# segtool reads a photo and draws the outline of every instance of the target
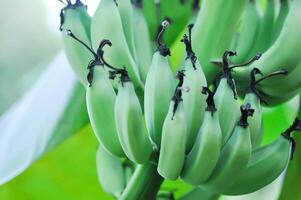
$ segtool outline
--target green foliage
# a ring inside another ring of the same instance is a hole
[[[95,159],[98,142],[92,133],[90,126],[87,126],[79,132],[52,151],[48,153],[30,167],[30,168],[13,180],[0,188],[0,199],[11,200],[25,199],[36,200],[44,199],[45,200],[71,200],[78,199],[76,200],[96,199],[109,200],[113,199],[102,191],[97,179],[96,168],[96,163]]]

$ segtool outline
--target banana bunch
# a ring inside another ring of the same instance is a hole
[[[300,72],[300,64],[301,60],[300,56],[301,44],[299,39],[298,39],[301,33],[301,27],[295,25],[301,18],[301,2],[298,0],[290,2],[290,1],[280,3],[283,10],[277,18],[278,30],[273,43],[264,53],[260,60],[243,69],[237,69],[234,78],[238,84],[238,90],[243,93],[248,89],[246,84],[250,82],[249,74],[251,70],[256,67],[264,74],[267,74],[284,69],[288,71],[288,76],[270,79],[262,83],[258,84],[258,88],[265,94],[266,102],[271,106],[285,102],[300,92],[300,77],[297,77],[296,73]],[[278,27],[283,24],[281,28]],[[277,87],[274,87],[276,83]]]
[[[301,19],[301,0],[281,0],[280,11],[276,11],[275,0],[267,0],[267,6],[264,13],[256,0],[230,0],[226,2],[222,0],[185,1],[181,0],[179,5],[192,3],[193,18],[184,23],[195,21],[189,25],[181,41],[174,39],[186,50],[179,71],[172,68],[170,62],[174,55],[180,55],[166,41],[171,26],[177,26],[177,20],[172,20],[160,11],[160,1],[152,2],[137,0],[102,0],[91,18],[87,13],[87,8],[81,1],[61,0],[65,5],[61,12],[61,28],[66,54],[75,73],[86,89],[86,103],[92,129],[100,144],[97,153],[97,167],[100,184],[106,192],[121,200],[164,199],[174,199],[173,195],[157,194],[164,179],[171,180],[181,179],[205,193],[212,194],[238,195],[252,192],[260,189],[273,181],[284,171],[292,157],[295,146],[292,131],[301,130],[301,120],[297,119],[275,142],[265,146],[261,146],[263,135],[262,106],[275,106],[288,100],[301,92],[301,26],[296,25]],[[153,5],[159,20],[156,38],[152,41],[149,30],[152,19],[145,18],[152,10],[142,9]],[[236,49],[229,50],[231,46]]]
[[[241,176],[232,183],[228,185],[224,186],[221,193],[231,195],[237,195],[249,193],[253,192],[265,186],[270,183],[274,180],[284,171],[288,164],[291,158],[293,160],[293,155],[295,148],[295,142],[291,135],[295,131],[301,131],[301,120],[296,118],[292,125],[286,130],[272,143],[268,145],[264,146],[252,151],[251,157],[248,163],[246,168],[242,172]]]

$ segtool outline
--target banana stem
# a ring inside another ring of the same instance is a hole
[[[146,164],[140,165],[138,165],[135,170],[135,171],[126,188],[119,199],[122,200],[141,200],[152,199],[156,199],[156,196],[164,179],[158,174],[157,170],[157,166],[150,163]]]

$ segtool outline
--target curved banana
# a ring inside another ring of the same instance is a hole
[[[241,117],[239,121],[235,127],[231,137],[223,147],[221,151],[220,157],[214,170],[212,174],[206,182],[200,186],[207,188],[212,191],[218,191],[222,188],[225,187],[225,183],[230,184],[234,182],[236,178],[237,179],[247,166],[249,160],[251,155],[251,146],[250,133],[247,120],[249,116],[253,116],[254,110],[250,108],[250,104],[246,104],[241,106]]]
[[[223,137],[223,145],[228,140],[231,135],[233,129],[237,120],[239,117],[239,106],[237,100],[235,89],[235,85],[229,85],[228,80],[227,78],[222,78],[217,88],[215,97],[214,98],[215,104],[216,102],[217,113],[220,119],[224,119],[220,121],[220,127],[222,131]]]
[[[171,98],[172,98],[175,87],[175,83],[174,76],[171,70],[168,60],[169,50],[165,44],[161,44],[160,39],[165,29],[168,25],[169,21],[162,21],[162,29],[158,37],[158,51],[153,55],[152,63],[147,76],[145,84],[144,101],[144,108],[146,124],[149,133],[154,143],[160,146],[161,140],[162,128],[164,120],[168,111],[169,103]]]
[[[261,141],[263,132],[262,128],[262,115],[261,102],[267,105],[268,103],[266,100],[266,96],[264,92],[260,89],[259,88],[259,84],[260,84],[273,78],[280,75],[287,75],[287,71],[285,70],[278,71],[262,77],[260,79],[256,79],[256,75],[259,74],[263,75],[259,69],[258,68],[254,68],[251,72],[251,84],[250,82],[249,90],[245,97],[244,102],[244,103],[248,103],[252,106],[251,107],[255,109],[253,116],[249,121],[249,127],[251,135],[251,138],[252,148],[255,149],[260,146]]]
[[[235,68],[245,66],[250,64],[255,61],[259,59],[261,55],[258,54],[246,63],[234,66],[230,66],[229,62],[228,57],[236,55],[236,52],[226,51],[223,56],[222,63],[220,63],[223,71],[223,75],[220,81],[215,93],[214,100],[216,104],[217,112],[219,119],[224,119],[220,121],[220,126],[222,131],[223,137],[223,145],[228,140],[239,117],[239,108],[237,99],[237,95],[236,86],[231,73],[232,69]]]
[[[232,39],[235,34],[242,14],[246,4],[247,0],[230,0],[226,1],[222,0],[203,0],[202,3],[201,9],[198,15],[195,23],[195,27],[192,34],[192,44],[195,51],[196,55],[200,61],[207,78],[208,83],[211,83],[215,76],[218,72],[218,68],[217,68],[210,62],[213,60],[219,59],[223,52],[230,47]]]
[[[271,79],[275,80],[274,76],[283,75],[287,75],[283,76],[287,78],[288,73],[287,70],[280,70],[275,72],[274,72],[263,77],[258,80],[256,80],[253,78],[251,78],[251,83],[253,92],[261,99],[261,101],[268,105],[272,104],[280,98],[281,100],[292,94],[293,94],[297,91],[300,91],[301,79],[295,75],[296,79],[286,79],[295,83],[295,85],[290,87],[285,87],[287,89],[282,90],[280,89],[284,86],[277,85],[282,83],[281,82],[281,77],[278,77],[279,81],[274,85],[269,85],[264,87],[260,84],[263,84]],[[262,74],[260,70],[255,68],[251,73],[255,70],[259,73]],[[273,91],[275,91],[274,95]],[[288,78],[293,78],[291,77],[293,76],[290,77]],[[271,91],[268,90],[270,89]]]
[[[130,80],[125,69],[117,72],[121,74],[120,75],[121,83],[119,87],[118,92],[116,99],[115,106],[115,121],[117,128],[119,139],[124,151],[128,158],[134,162],[141,164],[147,162],[151,156],[152,150],[152,145],[146,129],[142,111],[139,101],[138,97],[136,95],[133,84]]]
[[[179,82],[172,100],[170,104],[168,113],[164,121],[162,132],[162,137],[159,158],[158,166],[157,170],[160,175],[166,179],[171,180],[176,180],[180,175],[184,163],[186,142],[186,122],[183,105],[182,98],[182,87],[184,75],[180,70],[178,73]]]
[[[273,42],[277,39],[283,27],[283,25],[288,14],[290,8],[291,0],[280,0],[280,10],[278,15],[276,19],[275,25],[274,25]]]
[[[110,49],[106,53],[106,57],[109,63],[113,65],[122,68],[122,66],[126,66],[128,73],[136,88],[143,91],[144,86],[140,76],[138,68],[130,51],[125,36],[120,15],[116,3],[112,0],[102,0],[99,5],[92,19],[91,26],[91,33],[92,45],[94,49],[97,49],[101,40],[108,39],[113,43],[115,47]]]
[[[239,63],[243,62],[248,59],[248,57],[249,53],[253,46],[259,31],[260,17],[260,15],[258,5],[258,1],[256,0],[248,0],[248,2],[246,5],[242,19],[241,26],[241,30],[239,34],[237,43],[236,51],[238,52],[238,56],[235,57],[231,60],[235,63]]]
[[[204,87],[202,92],[204,94],[208,93],[207,104],[208,104],[204,115],[204,119],[201,127],[199,130],[197,138],[190,153],[187,155],[181,175],[181,179],[190,184],[195,185],[199,185],[205,182],[209,178],[215,167],[219,159],[221,149],[222,145],[222,135],[221,130],[219,125],[219,121],[214,102],[213,93],[206,87]],[[195,109],[199,109],[197,106]]]
[[[125,188],[125,176],[121,160],[108,152],[102,144],[101,141],[96,154],[96,160],[98,179],[102,188],[105,192],[110,194],[113,195],[118,198],[121,194]]]
[[[247,93],[244,99],[244,104],[249,103],[254,110],[254,112],[253,117],[249,119],[249,126],[251,141],[252,149],[255,149],[259,147],[262,141],[263,132],[262,117],[262,110],[260,100],[256,94],[252,92],[248,93]]]
[[[80,0],[76,0],[76,1],[73,5],[71,1],[67,1],[66,7],[62,9],[60,14],[61,20],[61,24],[60,29],[61,31],[66,30],[72,30],[74,33],[76,35],[87,44],[90,46],[91,44],[90,33],[90,29],[91,19],[87,12],[87,8]],[[88,63],[94,58],[87,49],[82,47],[80,44],[64,34],[63,34],[63,45],[66,55],[71,66],[77,77],[85,87],[87,82],[86,80],[87,68]]]
[[[185,117],[187,121],[187,139],[186,152],[190,151],[194,143],[196,138],[203,119],[205,109],[205,105],[206,99],[204,95],[201,95],[202,87],[207,87],[206,77],[203,72],[202,68],[193,51],[191,45],[191,32],[193,25],[188,25],[189,32],[188,36],[185,34],[182,40],[186,46],[186,50],[187,56],[185,62],[185,77],[183,85],[184,88],[188,88],[190,92],[185,92],[183,95],[183,100]]]
[[[249,75],[251,70],[255,67],[259,68],[263,74],[268,74],[282,69],[286,69],[289,73],[297,67],[301,60],[300,54],[301,50],[301,40],[297,39],[301,36],[301,26],[295,26],[301,19],[301,0],[297,0],[292,2],[290,10],[288,15],[283,26],[283,28],[279,36],[272,46],[264,53],[260,60],[253,64],[249,68],[236,70],[234,77],[240,88],[240,90],[247,90],[247,84],[249,81]]]
[[[265,81],[258,84],[258,85],[262,92],[268,96],[277,97],[282,97],[288,95],[293,92],[297,89],[297,91],[300,87],[301,83],[300,72],[301,74],[301,62],[293,71],[287,74],[287,76],[271,78]]]
[[[255,149],[259,147],[261,143],[263,134],[262,118],[261,97],[256,87],[257,83],[256,82],[256,75],[261,73],[258,68],[254,68],[251,72],[251,81],[249,90],[244,99],[244,104],[245,104],[249,103],[254,110],[253,117],[249,119],[248,124],[249,122],[249,126],[251,141],[252,149]]]
[[[144,80],[145,82],[152,60],[152,46],[150,38],[150,34],[149,32],[147,23],[142,10],[143,3],[136,0],[136,1],[133,5],[133,15],[134,41],[137,54],[137,58],[136,61],[139,68],[140,73],[142,80]]]
[[[299,75],[301,72],[301,64],[299,64],[293,71],[289,73],[288,74],[286,70],[280,70],[277,72],[272,73],[266,77],[269,79],[267,79],[263,77],[264,81],[260,80],[256,81],[256,89],[261,97],[261,98],[267,106],[271,106],[280,104],[287,101],[300,93],[301,79]],[[287,76],[278,77],[274,77],[274,76],[279,74],[285,75]]]
[[[124,31],[125,38],[127,42],[130,52],[134,59],[137,57],[136,52],[134,40],[134,26],[133,22],[134,20],[133,11],[133,7],[131,1],[133,0],[119,0],[116,2],[119,11],[123,29]]]
[[[272,42],[273,36],[273,32],[275,23],[275,0],[267,0],[266,9],[263,15],[260,20],[259,31],[255,41],[253,41],[254,45],[252,49],[250,49],[248,56],[254,55],[255,54],[259,52],[263,53],[267,50]]]
[[[225,188],[222,192],[222,194],[231,195],[240,195],[250,193],[260,189],[270,183],[274,180],[284,171],[288,164],[289,160],[293,158],[293,155],[295,146],[295,142],[291,135],[293,131],[297,130],[301,131],[301,122],[299,119],[295,119],[294,123],[283,133],[281,135],[277,140],[270,144],[262,147],[252,152],[252,155],[247,167],[236,181],[232,184]]]
[[[109,75],[107,71],[101,66],[97,66],[94,70],[94,82],[92,86],[87,88],[86,99],[87,104],[87,108],[91,124],[94,132],[99,141],[101,141],[106,149],[113,154],[119,157],[124,157],[125,155],[119,140],[118,135],[116,128],[114,108],[115,106],[116,95],[113,87],[109,79]]]
[[[87,76],[87,82],[89,83],[89,87],[86,88],[86,101],[88,113],[91,125],[95,134],[97,138],[104,146],[109,152],[119,157],[124,157],[125,155],[119,141],[115,122],[114,111],[116,95],[113,87],[109,78],[109,74],[105,66],[106,61],[104,60],[103,55],[104,55],[103,48],[106,45],[112,45],[109,41],[105,40],[101,41],[97,53],[93,51],[90,47],[73,34],[72,30],[67,30],[67,35],[73,39],[89,51],[94,57],[90,62],[88,66],[89,72]]]

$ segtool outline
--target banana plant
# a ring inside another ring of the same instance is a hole
[[[267,0],[265,10],[261,9],[258,1],[253,0],[209,1],[182,1],[170,3],[186,9],[189,4],[192,10],[182,16],[190,18],[182,28],[186,33],[181,41],[186,48],[186,55],[177,54],[175,49],[170,50],[170,41],[177,41],[175,36],[168,30],[181,24],[178,18],[163,11],[164,3],[156,0],[151,7],[141,0],[132,1],[124,0],[101,0],[93,17],[87,15],[86,6],[79,0],[73,3],[67,0],[60,16],[61,20],[60,29],[63,33],[66,53],[74,70],[86,89],[89,115],[93,128],[101,144],[109,153],[122,159],[128,159],[137,164],[134,174],[123,190],[113,194],[117,199],[136,199],[155,198],[164,179],[173,180],[180,178],[185,182],[197,186],[211,194],[239,195],[254,192],[273,182],[286,168],[294,153],[296,143],[291,134],[301,128],[301,122],[297,117],[286,130],[279,130],[279,138],[269,145],[261,145],[262,135],[262,106],[276,106],[296,96],[300,91],[300,78],[295,76],[300,68],[301,56],[299,55],[301,26],[296,26],[297,21],[301,19],[301,0],[280,4],[284,11],[275,18],[276,8],[274,0]],[[143,13],[143,7],[153,8],[153,15],[157,17],[155,37],[151,37],[152,26]],[[184,60],[175,67],[177,74],[173,73],[170,61],[175,54]],[[102,161],[102,166],[111,163],[109,158],[108,162]],[[240,106],[239,99],[244,99],[244,103]],[[113,192],[116,183],[112,182]],[[109,166],[100,168],[109,170]],[[203,97],[208,92],[208,98]]]
[[[280,3],[275,0],[201,0],[179,0],[153,1],[131,0],[101,0],[92,17],[87,12],[87,6],[80,0],[60,0],[64,5],[60,13],[60,23],[59,27],[63,40],[65,54],[75,75],[81,84],[72,90],[75,80],[61,80],[67,74],[73,73],[67,70],[57,77],[57,82],[66,84],[72,96],[87,105],[87,114],[81,104],[74,105],[65,98],[60,112],[54,113],[62,116],[61,121],[72,114],[72,120],[77,122],[80,116],[88,116],[94,133],[99,143],[97,154],[97,170],[100,184],[107,193],[120,200],[165,199],[176,199],[173,191],[164,191],[164,182],[180,180],[191,187],[191,191],[183,195],[179,199],[217,199],[224,195],[244,195],[255,192],[258,198],[267,188],[278,187],[281,183],[288,165],[294,157],[296,142],[292,134],[301,130],[301,120],[295,112],[293,117],[282,116],[283,120],[289,120],[285,127],[273,129],[278,136],[269,144],[263,142],[270,128],[265,125],[266,110],[275,108],[299,95],[301,88],[301,79],[299,75],[301,71],[301,26],[297,25],[301,18],[301,0],[284,0]],[[5,123],[12,114],[1,120],[0,126]],[[43,140],[40,145],[43,150],[52,144],[45,145]],[[38,152],[31,160],[38,158],[42,153]],[[82,125],[86,123],[86,118],[78,122]],[[11,129],[6,128],[4,133],[9,134]],[[16,174],[4,178],[4,182]],[[11,128],[15,134],[20,130]],[[73,130],[62,131],[67,134]],[[4,158],[0,163],[6,163]]]

